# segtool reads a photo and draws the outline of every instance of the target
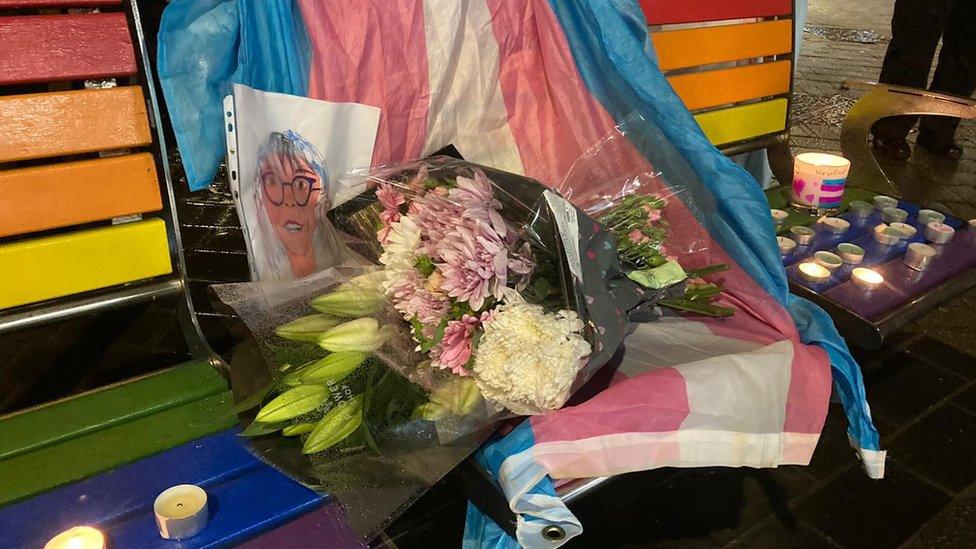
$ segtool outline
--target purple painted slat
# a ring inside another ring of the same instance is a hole
[[[333,502],[302,516],[295,520],[239,545],[243,549],[303,549],[321,543],[336,549],[358,549],[367,547],[366,543],[362,542],[347,524],[342,510]]]
[[[903,266],[901,254],[897,259],[875,268],[885,277],[885,285],[867,296],[866,292],[849,281],[824,292],[823,296],[846,307],[866,319],[874,319],[904,303],[913,296],[928,291],[960,273],[976,266],[976,234],[970,229],[959,230],[951,242],[944,246],[933,246],[941,252],[926,271],[919,273]]]

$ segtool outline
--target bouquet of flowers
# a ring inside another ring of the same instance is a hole
[[[371,173],[367,191],[332,211],[329,218],[373,267],[335,268],[294,283],[255,283],[218,287],[218,294],[249,326],[271,368],[246,375],[238,368],[239,412],[253,418],[245,430],[266,459],[312,486],[324,486],[362,519],[353,525],[368,535],[475,449],[507,414],[529,415],[557,409],[616,353],[629,329],[629,313],[659,304],[709,314],[726,314],[708,302],[718,286],[686,284],[690,275],[662,251],[668,229],[658,214],[665,202],[652,196],[627,197],[602,210],[599,222],[532,179],[448,158],[436,157]],[[402,496],[379,501],[365,486],[401,486]]]

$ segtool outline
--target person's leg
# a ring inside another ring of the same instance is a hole
[[[937,92],[969,97],[976,91],[976,0],[955,0],[942,40],[942,46],[937,67],[930,89]],[[920,124],[918,142],[935,152],[951,158],[959,158],[962,150],[954,145],[954,135],[960,119],[943,116],[925,116]]]
[[[939,40],[946,26],[953,0],[896,0],[891,26],[892,38],[887,50],[879,80],[879,82],[925,89],[928,81],[928,77]],[[904,139],[918,118],[909,116],[887,118],[876,123],[872,132],[876,138],[886,145],[891,144],[904,144]]]

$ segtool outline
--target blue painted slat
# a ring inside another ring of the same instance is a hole
[[[202,438],[148,458],[0,509],[0,547],[38,547],[59,532],[72,526],[83,524],[95,525],[104,531],[114,547],[147,547],[164,544],[155,527],[152,503],[158,493],[172,485],[186,483],[202,485],[216,504],[211,510],[211,521],[202,533],[180,544],[166,542],[165,547],[204,547],[240,541],[311,510],[323,503],[323,497],[300,485],[263,463],[246,450],[246,442],[236,435],[236,430],[229,430]]]

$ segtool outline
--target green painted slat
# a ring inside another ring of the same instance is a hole
[[[103,429],[223,392],[227,389],[227,383],[209,362],[193,362],[131,381],[0,418],[0,461]]]
[[[5,460],[0,462],[0,506],[15,502],[31,496],[123,465],[232,426],[237,422],[236,415],[227,413],[233,406],[232,392],[226,391],[219,394],[115,425],[79,438],[74,438]]]

